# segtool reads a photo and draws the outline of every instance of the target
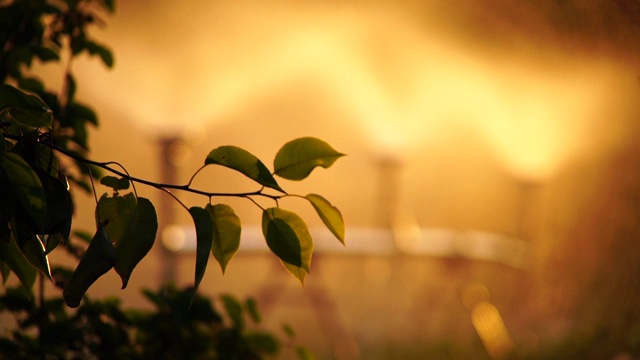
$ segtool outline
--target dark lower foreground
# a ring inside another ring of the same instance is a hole
[[[527,267],[519,268],[489,261],[457,257],[421,256],[405,252],[383,255],[350,255],[320,252],[314,260],[312,274],[303,289],[270,256],[259,253],[240,253],[234,261],[234,265],[224,277],[214,272],[207,273],[201,288],[203,294],[233,293],[254,295],[264,316],[261,328],[282,338],[282,358],[293,358],[297,344],[308,346],[321,359],[495,359],[631,359],[640,356],[640,310],[636,302],[640,294],[640,251],[638,247],[640,203],[640,174],[636,169],[640,159],[640,151],[632,147],[600,160],[572,168],[536,191],[537,203],[533,218],[527,227],[531,246],[530,260]],[[50,335],[37,340],[25,338],[23,343],[40,351],[53,351],[56,345],[70,345],[74,352],[86,341],[94,348],[115,351],[136,349],[100,321],[71,332],[65,323],[63,332],[53,325],[57,316],[64,320],[61,303],[52,303],[51,317],[35,316],[30,320],[52,325]],[[193,265],[184,254],[184,282],[191,281]],[[111,307],[105,306],[93,312],[95,318],[108,324],[115,311],[104,316],[97,316]],[[104,329],[110,340],[88,335],[85,330]],[[282,330],[282,323],[290,324],[297,334],[292,341]],[[2,342],[8,352],[18,341]],[[178,312],[189,307],[184,304],[169,309]],[[191,344],[186,339],[162,344]],[[66,335],[83,341],[63,342]],[[34,336],[32,322],[26,334]],[[200,345],[213,343],[197,340]]]

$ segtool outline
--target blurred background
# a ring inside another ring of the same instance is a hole
[[[73,64],[79,85],[79,98],[94,107],[102,120],[99,129],[91,134],[93,160],[121,162],[132,175],[160,182],[186,183],[213,147],[235,144],[255,154],[271,167],[271,159],[285,142],[304,135],[321,138],[346,155],[329,170],[319,169],[302,183],[280,181],[290,193],[320,193],[341,210],[346,223],[346,248],[321,229],[323,225],[306,202],[286,198],[280,206],[300,212],[315,236],[316,251],[311,271],[303,288],[265,248],[260,231],[261,210],[249,201],[216,197],[214,201],[232,205],[243,221],[242,247],[223,275],[212,260],[199,290],[206,294],[228,293],[255,296],[267,322],[275,327],[288,322],[319,359],[432,359],[567,358],[630,359],[640,354],[640,251],[640,144],[637,140],[638,126],[640,4],[636,1],[384,1],[210,1],[140,0],[122,1],[96,37],[112,48],[117,63],[111,72],[89,57]],[[138,186],[139,193],[153,200],[174,251],[162,250],[162,238],[136,269],[125,292],[115,272],[108,273],[89,290],[90,297],[121,296],[126,306],[146,306],[138,288],[156,288],[168,278],[183,286],[192,283],[195,261],[191,218],[162,192]],[[249,191],[257,188],[233,172],[210,166],[197,177],[194,185],[208,191]],[[78,192],[76,227],[93,231],[94,198]],[[207,198],[177,193],[185,204],[203,206]],[[50,82],[62,77],[60,69],[46,68]]]

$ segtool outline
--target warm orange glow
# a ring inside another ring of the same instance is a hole
[[[492,359],[500,359],[505,357],[513,347],[513,343],[510,337],[499,313],[495,306],[487,302],[482,302],[474,307],[472,314],[472,322],[483,342],[489,354]]]
[[[602,73],[598,72],[596,66],[571,62],[559,68],[552,64],[548,69],[522,67],[517,71],[502,71],[502,77],[492,77],[494,86],[489,93],[485,92],[486,99],[477,113],[484,134],[490,141],[498,156],[512,173],[522,178],[535,180],[546,178],[570,158],[585,150],[589,143],[589,130],[596,118],[602,114],[603,99],[607,99],[608,86]]]
[[[97,74],[93,68],[79,71],[90,71],[96,81],[83,85],[97,97],[120,109],[144,128],[172,134],[200,124],[222,122],[227,115],[250,105],[253,98],[285,89],[291,84],[314,87],[319,97],[345,109],[382,153],[410,150],[421,144],[438,142],[442,135],[461,126],[473,129],[483,137],[507,169],[515,175],[529,179],[546,178],[561,164],[580,153],[588,144],[589,132],[609,89],[596,64],[565,59],[544,62],[488,55],[456,43],[436,28],[427,34],[400,13],[347,7],[336,9],[329,6],[298,7],[288,3],[203,5],[186,15],[181,3],[168,6],[134,28],[118,26],[118,17],[105,37],[116,50],[118,64],[113,73]],[[162,42],[148,40],[161,36]]]
[[[121,161],[134,176],[158,180],[157,141],[142,141],[170,136],[186,138],[192,147],[176,146],[171,153],[177,183],[186,184],[209,150],[221,145],[240,145],[270,165],[278,146],[298,136],[318,136],[349,155],[329,171],[320,169],[303,182],[281,182],[289,193],[319,192],[341,209],[347,228],[346,248],[328,232],[315,232],[322,220],[300,199],[284,198],[278,204],[285,208],[300,206],[314,236],[314,267],[305,289],[278,266],[263,239],[259,207],[242,199],[215,197],[211,199],[179,193],[187,207],[228,201],[243,219],[242,248],[224,277],[210,264],[200,290],[215,293],[255,293],[268,306],[267,315],[290,321],[321,350],[333,349],[369,358],[373,353],[388,358],[438,358],[424,348],[427,357],[382,352],[391,347],[410,350],[407,345],[448,344],[484,351],[480,342],[469,338],[479,336],[492,359],[572,335],[579,326],[571,301],[592,301],[583,269],[614,277],[606,261],[616,262],[620,254],[628,256],[628,265],[636,263],[624,244],[607,239],[618,233],[611,220],[629,221],[628,239],[635,239],[637,178],[630,175],[639,158],[631,125],[637,117],[638,66],[628,66],[605,50],[574,54],[564,39],[561,42],[550,35],[548,47],[526,37],[537,27],[499,22],[495,28],[461,36],[443,25],[450,21],[447,13],[431,12],[441,1],[301,2],[296,0],[214,2],[161,0],[162,5],[150,1],[121,1],[116,15],[98,38],[113,48],[116,67],[110,72],[97,67],[97,61],[79,61],[72,65],[78,81],[78,99],[94,107],[103,121],[94,137],[91,158]],[[193,219],[180,208],[174,225],[156,244],[175,250],[183,265],[176,270],[179,283],[192,283],[195,245]],[[194,187],[233,192],[256,184],[210,166],[195,178]],[[319,326],[334,319],[331,310],[354,332],[357,343]],[[77,213],[79,228],[93,228],[95,202],[92,195]],[[617,161],[619,175],[604,166],[618,149],[632,149],[635,153]],[[142,262],[137,280],[141,287],[157,269]],[[520,20],[520,6],[503,3],[511,21]],[[326,293],[312,302],[307,297],[314,285]],[[527,28],[520,37],[511,38],[510,27]],[[599,267],[591,266],[600,255],[604,259]],[[190,134],[195,134],[203,141],[195,145]],[[505,37],[496,44],[489,44],[494,36]],[[321,357],[339,357],[328,350]],[[607,176],[621,181],[599,182]],[[165,268],[158,256],[149,257]],[[269,198],[259,204],[274,206]]]

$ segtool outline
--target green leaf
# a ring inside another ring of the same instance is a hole
[[[91,55],[99,55],[105,65],[110,68],[114,66],[114,60],[113,55],[109,49],[97,43],[90,41],[85,41],[84,45]]]
[[[301,284],[304,285],[306,277],[308,273],[309,272],[305,269],[301,267],[290,264],[283,261],[281,261],[286,270],[300,281]]]
[[[14,215],[15,211],[16,203],[14,198],[9,191],[4,185],[0,184],[0,241],[7,243],[10,241],[11,231],[9,224]]]
[[[340,157],[345,155],[338,152],[325,142],[316,138],[310,137],[304,137],[286,143],[278,152],[274,160],[274,173],[279,176],[291,180],[300,180],[304,179],[318,166],[325,168],[329,168]]]
[[[41,99],[34,95],[29,95],[19,90],[12,86],[5,84],[0,84],[0,112],[8,111],[9,115],[17,122],[21,124],[32,128],[45,127],[50,127],[52,123],[52,112],[46,104]]]
[[[101,184],[111,188],[117,191],[118,190],[125,190],[129,188],[130,186],[130,182],[128,179],[124,178],[119,178],[111,176],[104,176],[100,181]]]
[[[33,235],[23,246],[21,250],[22,250],[25,258],[38,270],[46,276],[50,280],[52,280],[50,267],[47,255],[46,255],[44,246],[42,242],[38,236]]]
[[[241,304],[232,296],[228,295],[221,295],[221,299],[224,307],[229,317],[232,322],[234,327],[241,331],[244,327],[245,324],[244,321]]]
[[[121,239],[116,244],[117,261],[114,268],[120,276],[122,280],[122,289],[126,288],[128,282],[133,270],[142,259],[146,256],[153,246],[158,228],[158,224],[156,212],[154,206],[148,199],[139,197],[134,212]]]
[[[336,237],[341,243],[345,244],[345,227],[341,212],[322,196],[315,194],[307,194],[305,197],[312,205],[320,217],[323,222],[327,227]]]
[[[291,326],[287,324],[283,324],[282,327],[283,330],[289,339],[292,340],[296,338],[296,333],[294,329]]]
[[[267,244],[271,251],[279,257],[284,262],[303,269],[308,273],[310,266],[313,249],[313,241],[306,225],[302,219],[296,214],[292,212],[278,208],[270,208],[263,211],[262,222],[262,228]]]
[[[211,247],[211,252],[220,265],[223,273],[224,273],[228,264],[239,248],[241,236],[241,226],[240,219],[229,205],[221,204],[213,205],[208,204],[206,208],[210,215],[213,222],[213,239]]]
[[[2,222],[0,222],[0,241],[5,242],[9,242],[11,235],[11,230],[8,225],[8,221],[2,220]]]
[[[40,181],[35,171],[17,154],[6,151],[0,151],[0,186],[8,186],[20,205],[21,205],[33,221],[40,229],[44,229],[47,216],[46,205],[46,198],[44,190]]]
[[[2,275],[3,285],[6,285],[6,283],[11,273],[11,269],[3,260],[2,262],[1,254],[0,257],[0,274]],[[1,248],[0,250],[0,253],[2,252]]]
[[[61,233],[57,233],[49,235],[48,235],[47,239],[45,243],[45,254],[49,254],[50,253],[59,245],[66,242],[67,239],[68,241],[68,235],[65,239]]]
[[[77,102],[73,102],[68,105],[67,109],[69,117],[82,119],[91,123],[94,125],[98,125],[98,118],[96,114],[92,109]]]
[[[255,331],[247,334],[246,337],[248,343],[251,348],[258,349],[260,353],[265,352],[265,353],[273,355],[278,353],[280,349],[280,344],[276,338],[272,335],[265,332],[261,332]]]
[[[68,236],[70,229],[73,213],[73,202],[70,194],[67,189],[66,178],[64,183],[59,179],[39,171],[39,178],[44,189],[47,206],[46,210],[47,215],[43,231],[44,234],[51,234],[61,232],[65,235],[65,241]]]
[[[45,90],[43,83],[38,79],[34,78],[26,78],[26,77],[18,80],[18,85],[20,88],[28,91],[37,93],[44,92]]]
[[[86,125],[80,121],[74,123],[73,130],[73,135],[69,138],[84,149],[89,150],[88,143],[88,136],[89,136]]]
[[[93,237],[93,235],[86,231],[76,230],[74,231],[73,232],[73,236],[77,238],[81,241],[87,244],[89,244],[91,241]]]
[[[115,10],[115,0],[105,0],[104,3],[105,7],[111,12],[114,12]]]
[[[277,183],[265,165],[255,156],[243,149],[233,146],[221,146],[211,151],[205,160],[205,165],[215,164],[230,168],[240,172],[251,179],[264,186],[286,193]]]
[[[40,168],[36,168],[37,173],[41,176],[45,174],[48,174],[54,178],[58,179],[61,176],[64,178],[59,180],[64,183],[65,189],[68,188],[66,180],[63,176],[58,171],[59,164],[58,160],[53,151],[51,147],[41,143],[36,143],[36,152],[38,157],[36,161]]]
[[[213,223],[209,212],[203,208],[193,206],[188,210],[194,222],[196,230],[197,245],[196,254],[196,264],[194,290],[195,293],[204,275],[208,261],[213,235]]]
[[[13,237],[18,245],[24,256],[31,265],[38,270],[51,279],[50,266],[46,256],[44,247],[40,239],[40,237],[33,232],[29,224],[29,219],[21,208],[17,208],[14,217],[11,222],[11,228]]]
[[[130,222],[136,208],[136,200],[134,194],[130,193],[123,196],[117,195],[110,197],[107,194],[103,194],[98,203],[96,210],[96,223],[101,224],[106,224],[105,229],[110,240],[117,244],[122,238]]]
[[[44,47],[36,47],[32,49],[35,55],[43,62],[45,62],[55,60],[59,60],[59,56],[57,52],[54,50],[50,48]]]
[[[100,223],[94,236],[85,253],[74,272],[69,282],[66,286],[63,292],[63,296],[68,306],[74,308],[79,306],[82,298],[90,286],[101,276],[111,269],[115,264],[117,260],[116,250],[108,236],[107,232],[104,225]]]
[[[260,313],[258,309],[256,300],[253,298],[248,298],[245,303],[245,306],[250,316],[254,323],[260,323],[261,321],[261,317]]]
[[[32,293],[33,286],[37,277],[37,271],[26,259],[17,245],[16,241],[12,239],[8,244],[0,240],[0,260],[5,263],[18,278],[25,289],[30,293]]]
[[[69,112],[69,105],[73,104],[77,88],[77,85],[75,80],[71,72],[67,72],[65,75],[65,80],[67,84],[67,98],[66,96],[67,107],[66,111]]]
[[[71,231],[73,216],[73,212],[74,210],[73,201],[67,189],[64,199],[67,205],[65,209],[69,212],[66,213],[67,216],[60,223],[56,224],[50,229],[52,233],[56,234],[60,234],[63,245],[69,238]]]

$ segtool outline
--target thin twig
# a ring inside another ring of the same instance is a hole
[[[249,198],[253,196],[259,196],[269,198],[277,202],[281,198],[288,195],[272,195],[263,192],[264,186],[257,191],[236,193],[230,193],[210,192],[190,187],[191,182],[184,185],[171,184],[163,183],[159,183],[132,176],[127,173],[113,168],[109,165],[116,162],[102,162],[96,161],[79,156],[48,141],[42,140],[42,142],[51,147],[56,151],[66,156],[88,165],[92,165],[101,168],[130,181],[135,182],[161,190],[179,190],[205,196],[210,198],[215,197],[234,197]],[[9,134],[4,134],[5,138],[16,140],[20,140],[21,136]]]
[[[198,173],[206,167],[206,164],[202,166],[197,170],[194,173],[187,184],[185,185],[188,187],[190,187],[195,178]]]
[[[91,169],[91,167],[89,165],[85,164],[86,165],[89,172],[89,178],[92,186],[92,190],[96,204],[96,209],[98,217],[98,221],[101,222],[101,218],[99,206],[98,207],[99,201],[97,197],[97,194],[94,181],[93,180],[93,175]]]
[[[248,199],[252,202],[258,207],[262,210],[265,211],[265,209],[258,203],[252,198],[251,197],[247,197],[247,199]]]
[[[169,195],[182,206],[185,210],[189,211],[189,208],[176,196],[169,190],[165,188],[161,188],[159,189],[165,192]]]

